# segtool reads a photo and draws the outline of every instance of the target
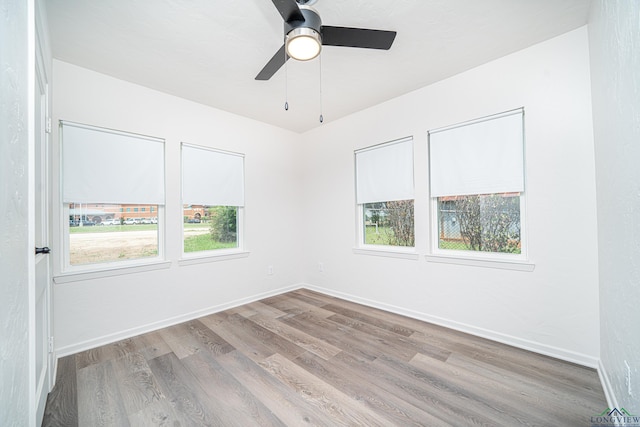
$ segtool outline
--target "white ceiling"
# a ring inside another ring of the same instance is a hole
[[[321,110],[327,122],[366,108],[587,24],[589,0],[319,0],[314,6],[326,25],[395,30],[398,34],[390,51],[324,46],[321,56],[322,75],[320,80],[320,60],[305,62],[287,61],[286,76],[284,67],[268,81],[255,81],[255,76],[282,45],[283,37],[282,18],[270,0],[45,0],[55,58],[144,86],[298,132],[303,132],[320,125],[318,118]],[[287,98],[290,110],[283,110]]]

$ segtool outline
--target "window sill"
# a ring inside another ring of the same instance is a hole
[[[208,253],[206,255],[202,255],[185,258],[178,260],[178,266],[184,266],[205,263],[222,261],[236,259],[245,258],[249,256],[251,252],[245,251],[236,251],[232,252],[227,252],[218,254],[214,254]]]
[[[531,272],[535,269],[535,264],[521,260],[507,260],[497,259],[493,260],[465,257],[441,255],[426,255],[425,257],[428,262],[431,262],[462,265],[478,267],[513,270]]]
[[[121,275],[135,273],[167,269],[171,266],[171,261],[160,261],[152,263],[128,266],[105,268],[107,269],[94,269],[90,271],[66,272],[53,277],[54,284],[61,284],[94,279]]]
[[[385,257],[406,259],[413,260],[418,260],[420,255],[412,251],[407,251],[390,249],[364,248],[353,248],[353,253],[361,255],[368,255]]]

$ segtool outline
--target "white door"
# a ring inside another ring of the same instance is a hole
[[[53,347],[50,341],[51,331],[51,261],[48,252],[50,233],[50,181],[49,177],[50,169],[50,154],[47,124],[48,118],[48,107],[47,84],[42,65],[42,60],[36,55],[36,75],[34,105],[35,109],[34,148],[33,158],[34,162],[34,217],[35,251],[34,273],[35,281],[31,283],[34,288],[32,293],[30,306],[32,311],[30,328],[31,342],[31,364],[33,385],[29,388],[35,392],[34,401],[36,420],[36,425],[41,425],[47,397],[52,385]]]

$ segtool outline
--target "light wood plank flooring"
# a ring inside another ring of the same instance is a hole
[[[590,426],[590,417],[602,412],[607,405],[596,371],[405,317],[306,290],[298,290],[60,359],[57,382],[48,399],[43,426],[306,426],[520,426]]]

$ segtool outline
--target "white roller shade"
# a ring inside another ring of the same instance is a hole
[[[524,192],[524,171],[523,110],[519,109],[505,113],[429,132],[430,179],[431,197],[509,192]]]
[[[216,206],[244,206],[244,156],[240,154],[219,151],[191,145],[182,144],[182,175],[183,203]]]
[[[68,122],[61,122],[63,199],[65,203],[77,202],[82,203],[96,202],[103,203],[120,203],[164,205],[164,140]]]
[[[356,196],[358,204],[414,199],[413,152],[413,142],[411,137],[400,140],[360,150],[355,152],[356,174]]]

